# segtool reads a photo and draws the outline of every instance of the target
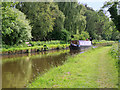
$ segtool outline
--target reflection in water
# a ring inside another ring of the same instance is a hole
[[[92,47],[81,47],[81,49],[79,50],[70,50],[70,54],[73,55],[80,53],[80,54],[85,52],[87,50],[91,48]],[[94,48],[97,48],[93,46],[91,46]]]
[[[37,76],[37,75],[42,74],[47,70],[51,68],[53,66],[57,66],[63,64],[63,63],[66,59],[66,56],[69,55],[65,53],[69,51],[67,50],[63,51],[61,52],[63,53],[52,55],[53,54],[47,55],[47,54],[51,53],[49,52],[50,53],[46,52],[42,53],[44,57],[41,57],[41,53],[38,54],[34,53],[31,55],[33,56],[29,55],[23,55],[27,57],[23,58],[22,59],[22,55],[18,56],[19,57],[18,59],[17,57],[17,55],[15,55],[12,57],[9,56],[9,59],[13,58],[14,56],[14,59],[17,58],[17,59],[12,62],[7,62],[2,65],[2,88],[23,88],[26,84],[27,83],[29,82]],[[8,59],[6,56],[2,58],[4,59],[2,60],[7,59]],[[56,53],[59,53],[57,50]]]
[[[17,62],[18,61],[14,62],[10,62],[6,63],[2,66],[2,87],[4,88],[8,88],[12,87],[13,88],[17,87],[18,88],[23,87],[23,85],[26,81],[30,79],[30,76],[32,72],[32,63],[30,59],[29,58],[28,56],[25,60],[20,60]]]

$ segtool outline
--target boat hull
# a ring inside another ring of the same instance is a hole
[[[90,47],[92,46],[75,46],[71,45],[69,46],[70,50],[80,50],[85,49]]]
[[[79,46],[75,46],[71,45],[69,46],[70,50],[80,50],[82,48]]]

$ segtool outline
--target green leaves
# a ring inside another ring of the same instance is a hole
[[[87,10],[85,14],[86,16],[87,25],[86,26],[86,31],[89,33],[90,37],[91,37],[98,40],[105,39],[106,40],[110,40],[111,39],[112,29],[111,28],[115,26],[113,25],[111,25],[111,21],[109,19],[104,13],[102,10],[101,10],[97,12],[91,10]]]
[[[83,12],[85,8],[83,5],[80,5],[76,2],[60,2],[59,4],[58,2],[59,9],[64,13],[65,17],[64,28],[70,32],[70,33],[75,34],[78,32],[76,31],[81,32],[83,30],[84,30],[86,25],[84,24],[86,24],[85,19],[84,12]]]
[[[12,45],[21,43],[26,41],[27,40],[31,39],[32,38],[31,33],[31,25],[30,27],[29,22],[30,21],[26,20],[26,16],[21,12],[17,9],[10,7],[9,8],[6,6],[4,6],[9,4],[9,5],[12,3],[7,3],[3,4],[4,8],[3,6],[2,13],[3,11],[2,16],[2,37],[3,43],[7,44],[8,45]]]
[[[108,7],[108,10],[111,15],[111,18],[115,25],[118,31],[120,32],[120,15],[117,14],[117,8],[118,2],[116,1],[108,1],[110,2],[106,2],[106,4],[104,4],[103,8]]]
[[[88,32],[84,31],[82,31],[81,34],[75,34],[73,39],[72,37],[72,40],[85,40],[89,38],[90,37]]]
[[[118,32],[114,32],[115,28],[114,24],[111,24],[111,23],[107,17],[103,12],[102,10],[98,11],[95,11],[86,5],[85,6],[76,2],[19,2],[21,3],[4,2],[2,8],[2,28],[3,42],[6,44],[10,45],[17,44],[30,40],[32,37],[33,35],[33,39],[31,40],[62,40],[66,41],[70,40],[70,35],[75,35],[76,37],[76,39],[81,39],[85,40],[90,37],[89,36],[93,38],[94,39],[105,39],[110,40],[112,36],[112,39],[115,39],[114,36],[117,35],[116,38],[117,39],[119,37]],[[111,13],[115,14],[111,17],[116,19],[112,19],[118,29],[119,27],[119,16],[116,17],[116,11]],[[110,2],[111,7],[109,10],[117,11],[116,10],[116,4],[112,3],[112,5]],[[30,20],[26,20],[26,18],[28,19]],[[114,7],[111,6],[113,5]],[[14,9],[17,8],[19,9]]]
[[[54,14],[54,10],[51,10],[50,6],[51,8],[53,4],[49,3],[45,3],[39,2],[40,3],[36,2],[31,3],[29,2],[23,2],[22,4],[21,2],[21,6],[20,8],[18,4],[19,11],[20,10],[25,13],[27,17],[30,21],[33,28],[32,29],[32,34],[34,39],[37,40],[44,40],[48,33],[49,31],[50,33],[53,29],[55,17],[54,16],[55,12]]]

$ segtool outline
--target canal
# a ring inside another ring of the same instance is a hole
[[[76,54],[76,50],[74,53],[72,50],[72,52],[68,49],[64,49],[66,50],[55,50],[42,52],[36,53],[31,53],[10,55],[3,55],[2,58],[2,88],[25,88],[27,84],[31,83],[38,75],[42,75],[46,72],[51,68],[56,67],[60,65],[64,64],[64,63],[67,59],[67,57],[72,55],[74,56]],[[83,53],[87,49],[89,48],[84,48],[80,51],[82,52],[77,52],[78,53]],[[96,46],[93,46],[93,48],[96,48]]]
[[[58,50],[60,51],[55,50],[53,51],[49,51],[37,53],[25,54],[8,55],[2,56],[2,88],[23,88],[27,86],[25,85],[33,81],[38,75],[41,75],[50,69],[50,68],[55,67],[59,65],[62,65],[65,61],[67,57],[68,56],[70,55],[70,51],[68,50]]]

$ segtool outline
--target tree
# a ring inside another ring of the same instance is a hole
[[[87,23],[86,27],[86,31],[90,34],[90,38],[91,36],[94,40],[95,39],[102,40],[100,39],[110,40],[111,38],[112,30],[111,23],[109,19],[103,12],[102,10],[101,12],[101,10],[97,12],[88,8],[88,11],[87,9],[85,14]]]
[[[120,38],[120,33],[116,28],[116,27],[112,21],[111,25],[112,23],[112,31],[111,40],[119,40]]]
[[[60,10],[64,13],[65,17],[64,28],[70,32],[70,33],[74,34],[79,33],[83,30],[85,29],[86,23],[85,19],[84,12],[85,7],[83,5],[79,5],[78,2],[59,2],[58,5]]]
[[[70,41],[70,34],[67,30],[63,29],[63,31],[62,29],[60,35],[61,33],[60,38],[60,39],[66,41],[66,43],[69,39]]]
[[[117,14],[117,8],[118,2],[116,1],[109,1],[107,2],[106,2],[102,8],[106,8],[107,7],[109,12],[111,15],[111,17],[110,17],[116,26],[117,29],[120,33],[120,15]]]
[[[17,9],[16,9],[11,6],[15,4],[16,3],[7,2],[3,2],[2,5],[2,40],[3,44],[12,45],[17,44],[30,40],[32,38],[31,33],[31,25],[30,27],[29,22],[30,21],[26,20],[26,16],[21,12]]]
[[[99,20],[96,26],[97,27],[96,30],[97,28],[97,33],[99,37],[97,38],[101,37],[101,39],[110,40],[111,39],[112,31],[112,26],[114,26],[110,23],[112,23],[109,19],[103,12],[104,11],[100,11],[98,12],[99,18]]]
[[[61,10],[60,12],[58,5],[56,3],[52,3],[51,8],[53,11],[54,9],[54,15],[53,16],[55,19],[53,29],[53,31],[48,33],[47,38],[46,36],[47,40],[55,39],[53,40],[60,40],[61,38],[60,34],[61,36],[61,31],[62,29],[63,31],[64,27],[65,16]]]
[[[19,3],[17,6],[17,8],[21,11],[26,14],[27,18],[30,19],[31,23],[29,24],[33,27],[32,29],[32,33],[34,40],[46,40],[46,38],[45,38],[49,32],[52,32],[54,24],[54,19],[55,21],[54,14],[54,6],[52,9],[52,6],[50,2],[31,2],[33,3],[29,2],[21,2],[23,3]]]
[[[92,37],[94,39],[98,38],[97,37],[97,34],[96,25],[99,20],[98,15],[95,11],[90,10],[86,10],[85,14],[87,23],[86,26],[85,32],[86,30],[89,34],[91,38]]]

